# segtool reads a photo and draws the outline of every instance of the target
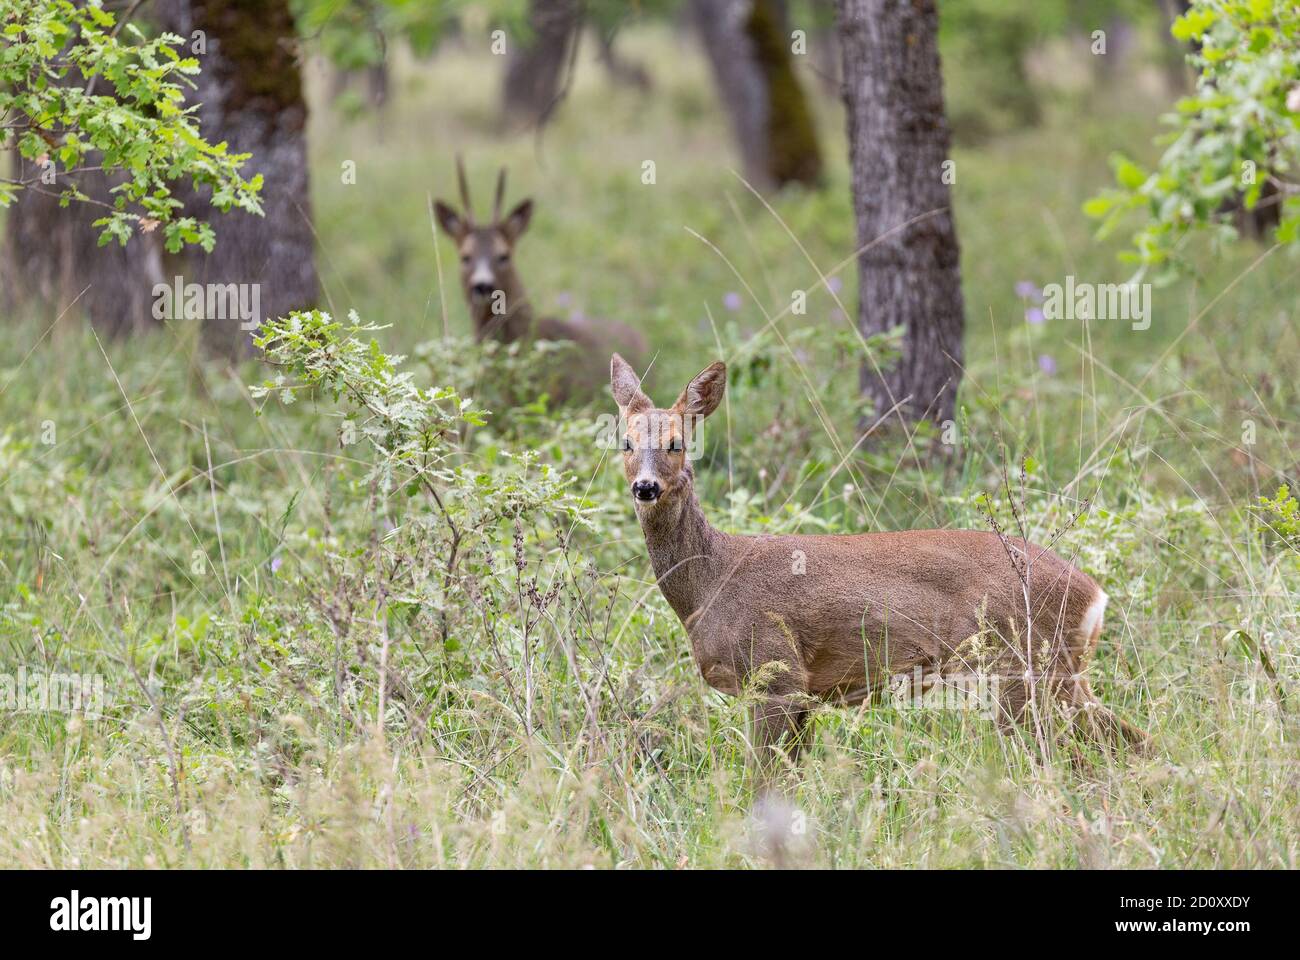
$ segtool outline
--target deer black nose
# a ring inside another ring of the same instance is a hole
[[[632,491],[636,499],[643,501],[650,502],[657,500],[661,493],[661,486],[657,481],[647,480],[638,480],[632,484]]]
[[[493,291],[492,285],[488,283],[476,283],[471,286],[472,293],[477,296],[484,297],[490,295]]]

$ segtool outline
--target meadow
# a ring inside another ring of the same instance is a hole
[[[340,325],[283,368],[213,362],[184,323],[126,341],[102,342],[74,315],[13,317],[0,354],[0,667],[103,675],[107,701],[99,717],[30,710],[0,716],[0,866],[445,867],[1295,867],[1300,856],[1294,680],[1300,669],[1300,520],[1278,487],[1299,481],[1300,341],[1295,252],[1250,244],[1195,249],[1196,274],[1153,291],[1150,329],[1115,320],[1037,322],[1035,290],[1073,277],[1122,282],[1121,237],[1098,242],[1080,206],[1110,179],[1108,156],[1119,148],[1145,157],[1170,94],[1135,72],[1052,93],[1040,126],[957,146],[955,195],[968,323],[956,459],[925,457],[935,437],[854,447],[860,417],[853,225],[840,105],[809,82],[828,166],[825,187],[759,200],[731,169],[731,142],[699,54],[657,27],[628,33],[625,53],[656,66],[654,95],[612,87],[585,57],[564,106],[543,132],[503,136],[496,122],[497,63],[451,44],[430,61],[403,60],[385,110],[350,115],[312,86],[313,205],[326,307]],[[656,357],[646,387],[664,405],[710,360],[726,359],[732,379],[695,471],[706,514],[723,530],[829,532],[1013,523],[1019,509],[1034,539],[1063,529],[1057,548],[1095,576],[1112,598],[1092,681],[1104,702],[1155,736],[1152,757],[1039,755],[977,714],[882,705],[819,712],[812,748],[788,785],[802,828],[777,844],[750,816],[744,701],[712,692],[697,673],[683,629],[657,590],[619,465],[592,437],[610,398],[562,408],[526,394],[533,357],[472,344],[450,244],[431,229],[430,200],[455,197],[454,152],[464,153],[481,206],[501,164],[510,168],[510,197],[537,201],[518,267],[541,310],[616,318],[643,331]],[[413,401],[399,369],[419,388],[447,387],[421,473],[391,439]],[[349,404],[368,389],[389,404],[382,415]],[[789,311],[793,290],[809,290],[806,316]],[[434,506],[422,485],[426,477],[448,498]],[[317,388],[285,389],[315,374]]]

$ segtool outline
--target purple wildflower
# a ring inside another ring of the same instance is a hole
[[[834,294],[839,294],[843,287],[843,282],[841,278],[837,276],[833,276],[828,279],[827,284],[829,291]]]
[[[1040,325],[1044,323],[1045,317],[1042,309],[1038,307],[1031,307],[1025,311],[1025,321],[1033,325]]]
[[[742,303],[742,299],[739,293],[733,292],[727,292],[723,298],[723,303],[726,309],[734,312],[740,310]]]
[[[1047,376],[1054,376],[1057,370],[1057,364],[1053,357],[1047,354],[1039,355],[1038,362],[1039,369]]]

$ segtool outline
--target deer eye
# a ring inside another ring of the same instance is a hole
[[[668,447],[669,452],[680,452],[683,448],[681,440],[675,437],[670,440]]]
[[[629,452],[633,450],[633,445],[631,439],[625,436],[623,443],[623,451]]]
[[[507,253],[497,255],[497,263],[503,265],[509,262],[511,256]]]
[[[461,264],[468,266],[472,258],[468,255],[462,255],[460,259]]]

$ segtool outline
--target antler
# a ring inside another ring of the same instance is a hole
[[[500,223],[506,184],[506,168],[502,167],[499,172],[495,197],[493,213],[493,221]]]
[[[459,152],[456,156],[456,161],[459,187],[462,203],[464,208],[466,223],[473,225],[473,211],[462,156]]]

